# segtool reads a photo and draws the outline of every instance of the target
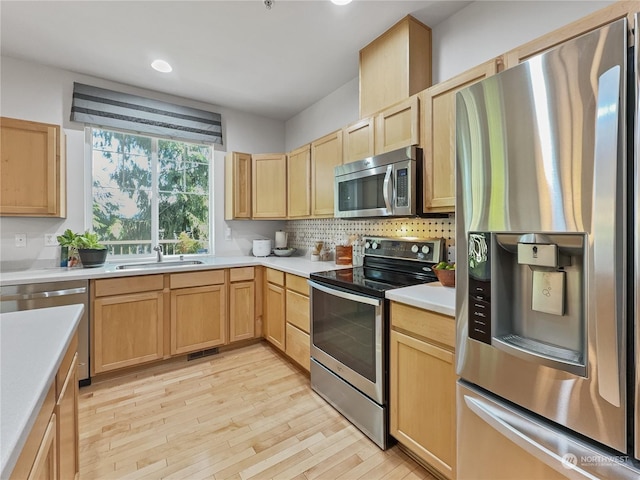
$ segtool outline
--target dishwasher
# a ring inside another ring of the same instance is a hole
[[[72,281],[62,281],[46,283],[37,283],[0,286],[0,313],[4,313],[76,304],[84,304],[84,311],[78,326],[78,377],[80,386],[85,386],[91,384],[89,365],[89,293],[87,280],[76,280]]]

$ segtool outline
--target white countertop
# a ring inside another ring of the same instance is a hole
[[[432,283],[417,285],[391,290],[386,292],[386,298],[395,301],[423,309],[454,317],[455,315],[455,288],[442,286],[440,282],[434,282]]]
[[[77,327],[84,308],[81,304],[0,314],[0,434],[2,445],[0,456],[0,478],[8,478],[13,469],[26,440],[41,408],[49,388],[55,376]]]
[[[159,265],[151,269],[147,268],[119,270],[115,267],[121,264],[130,263],[149,263],[154,264],[153,260],[142,260],[113,263],[108,262],[104,266],[95,268],[65,268],[57,267],[10,272],[2,272],[0,280],[0,286],[7,285],[89,279],[121,277],[150,274],[173,272],[180,272],[262,265],[280,270],[307,278],[313,272],[331,270],[341,268],[349,268],[350,266],[337,266],[334,261],[313,262],[307,257],[280,257],[274,256],[264,257],[242,256],[200,256],[187,258],[187,260],[196,259],[204,263],[197,265],[182,265],[178,267],[164,266]],[[165,263],[176,260],[178,258],[165,257]]]

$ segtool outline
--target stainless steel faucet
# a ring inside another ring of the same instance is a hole
[[[163,260],[163,250],[161,245],[158,245],[154,247],[153,250],[157,252],[157,262],[162,262]]]

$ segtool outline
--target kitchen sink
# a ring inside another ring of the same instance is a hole
[[[124,264],[116,266],[116,269],[120,270],[139,269],[149,269],[171,267],[176,267],[192,265],[197,265],[205,263],[198,260],[180,260],[182,261],[150,262],[130,264]]]

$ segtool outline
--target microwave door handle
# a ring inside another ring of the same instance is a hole
[[[393,206],[392,202],[393,194],[393,165],[388,165],[385,176],[383,184],[383,197],[387,211],[387,213],[392,214],[393,212]]]

